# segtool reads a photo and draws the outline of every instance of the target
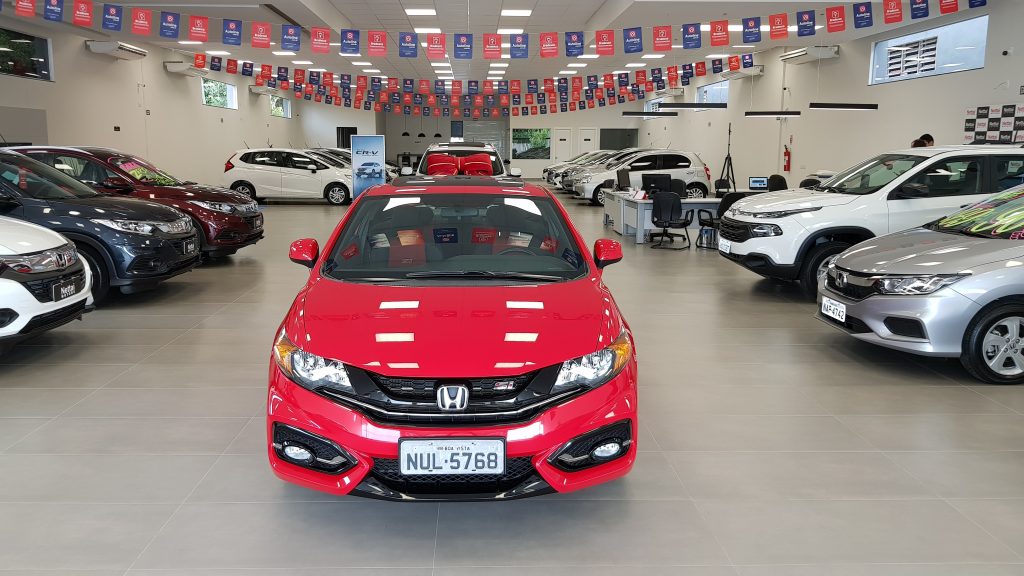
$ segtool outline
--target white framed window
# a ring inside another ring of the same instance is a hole
[[[644,112],[659,112],[661,103],[663,102],[664,98],[657,98],[645,100],[644,105]],[[658,116],[645,116],[641,118],[644,120],[649,120],[659,118]]]
[[[708,103],[727,103],[729,91],[729,80],[721,81],[705,85],[697,88],[695,98],[695,103],[701,104]],[[698,110],[707,110],[705,109],[695,109]]]
[[[988,27],[988,15],[974,18],[874,43],[872,51],[871,67],[869,71],[869,84],[873,85],[984,68],[986,43]]]
[[[237,109],[237,91],[234,85],[206,78],[201,78],[202,96],[202,101],[204,105],[230,109]]]
[[[287,98],[275,95],[270,95],[270,115],[275,117],[286,118],[292,118],[291,101]]]

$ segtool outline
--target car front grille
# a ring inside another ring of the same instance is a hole
[[[85,273],[83,269],[75,272],[71,272],[61,275],[39,280],[26,281],[23,285],[30,291],[37,301],[44,303],[53,301],[52,294],[52,290],[53,286],[59,283],[70,280],[74,281],[75,289],[76,294],[84,288],[85,282]]]
[[[439,386],[446,384],[464,384],[468,386],[470,391],[470,399],[493,399],[513,397],[521,391],[533,377],[536,373],[504,378],[491,378],[460,380],[424,378],[396,378],[368,373],[381,390],[390,397],[403,400],[424,401],[433,402],[436,398],[436,391]]]
[[[56,327],[79,317],[85,312],[86,306],[84,299],[76,303],[59,309],[54,311],[36,316],[29,321],[18,334],[28,334],[39,329],[47,327]]]
[[[838,269],[830,269],[826,277],[826,284],[829,289],[850,299],[859,301],[878,293],[874,286],[873,281],[866,285],[867,281],[866,277],[854,274],[848,271],[836,268]],[[841,282],[837,279],[837,274],[841,274],[845,280]]]
[[[420,494],[475,494],[504,492],[516,487],[535,473],[530,457],[506,458],[505,474],[454,474],[432,475],[402,475],[398,459],[375,459],[371,474],[392,490],[411,495]]]
[[[719,236],[722,238],[732,242],[744,242],[752,237],[749,225],[723,216],[720,222],[719,227]]]

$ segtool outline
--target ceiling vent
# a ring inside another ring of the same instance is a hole
[[[803,64],[838,57],[839,46],[812,46],[798,49],[783,53],[779,57],[780,61],[789,64]]]
[[[727,80],[732,79],[741,79],[743,78],[760,76],[764,74],[764,65],[756,65],[748,68],[742,68],[738,70],[728,70],[721,73],[720,77]]]
[[[138,60],[146,57],[148,53],[146,50],[133,45],[117,41],[98,41],[86,40],[87,48],[94,53],[107,55],[116,59],[129,60]]]
[[[204,69],[200,69],[193,66],[190,62],[178,61],[164,61],[164,66],[167,72],[192,77],[202,77],[206,76],[208,72]]]

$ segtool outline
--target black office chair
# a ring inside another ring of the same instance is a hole
[[[727,193],[731,191],[731,182],[727,179],[719,179],[715,181],[714,185],[716,193],[716,197],[722,198]]]
[[[703,249],[717,249],[717,240],[721,219],[731,206],[747,195],[741,192],[728,192],[721,200],[715,214],[708,210],[702,209],[698,211],[698,223],[700,229],[696,246]],[[712,230],[707,236],[702,232],[706,229]]]
[[[656,249],[660,248],[678,250],[690,249],[691,244],[687,228],[693,222],[694,210],[688,210],[684,216],[682,208],[682,197],[670,191],[662,190],[654,193],[652,211],[652,223],[663,231],[651,234],[651,239],[660,238],[662,239],[651,247]],[[666,238],[669,243],[673,243],[676,237],[685,238],[685,243],[678,247],[665,245]],[[679,229],[683,229],[684,234],[676,234],[669,232],[669,229]]]
[[[686,198],[686,185],[684,181],[680,179],[671,179],[670,184],[670,190],[678,195],[682,198]]]
[[[786,180],[784,176],[778,174],[774,174],[768,177],[768,191],[779,191],[788,189],[788,185]]]

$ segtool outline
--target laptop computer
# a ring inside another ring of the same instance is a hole
[[[752,177],[754,176],[748,178],[748,188],[753,191],[762,191],[768,189],[768,177]]]

